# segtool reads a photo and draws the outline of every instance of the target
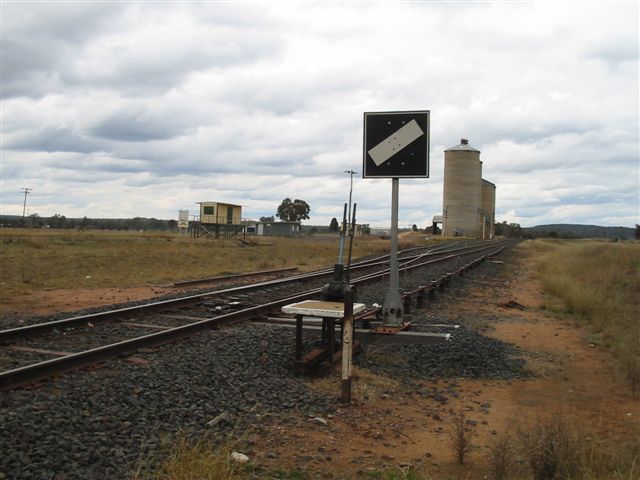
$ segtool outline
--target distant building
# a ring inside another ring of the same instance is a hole
[[[462,236],[480,238],[493,238],[495,217],[495,192],[496,188],[494,184],[482,179],[482,163],[480,159],[480,151],[470,146],[467,139],[462,139],[460,144],[445,150],[444,155],[443,223],[442,236],[447,237]]]
[[[223,224],[237,225],[241,224],[242,214],[242,207],[243,206],[219,202],[197,202],[200,206],[200,224],[210,225]]]
[[[300,234],[302,230],[300,222],[281,221],[283,222],[257,222],[256,227],[256,234],[262,236],[292,236]]]
[[[204,236],[218,238],[221,236],[227,237],[245,233],[245,226],[242,222],[242,206],[228,203],[209,201],[204,202],[197,202],[200,207],[199,215],[195,220],[191,226],[192,236],[197,237]]]
[[[370,227],[370,234],[376,236],[383,238],[389,238],[390,236],[390,228],[389,228]]]
[[[438,226],[438,224],[442,225],[444,221],[444,219],[443,215],[434,215],[432,219],[432,222],[431,233],[435,234],[440,233],[440,229]]]
[[[482,238],[494,239],[495,223],[495,203],[496,185],[482,178],[481,212],[482,220]]]

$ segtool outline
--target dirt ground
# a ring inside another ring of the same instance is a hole
[[[542,308],[547,301],[533,275],[532,266],[522,258],[512,265],[504,264],[505,277],[478,284],[453,309],[460,319],[478,317],[486,319],[475,325],[486,334],[522,347],[530,370],[537,374],[528,380],[476,380],[454,379],[424,382],[423,389],[439,392],[448,399],[446,403],[420,394],[401,384],[357,370],[354,380],[354,402],[321,420],[299,416],[274,420],[262,419],[251,438],[253,445],[247,453],[267,470],[298,469],[308,473],[308,478],[349,478],[387,468],[416,468],[437,480],[443,478],[475,479],[485,477],[488,467],[487,460],[491,445],[502,434],[515,432],[551,416],[559,416],[595,435],[605,444],[640,433],[640,401],[631,397],[630,389],[612,374],[612,359],[607,351],[589,341],[589,334],[569,318],[558,318]],[[167,286],[129,289],[65,290],[37,292],[3,307],[5,311],[20,315],[46,314],[153,297],[172,291]],[[473,450],[464,466],[455,462],[450,433],[453,416],[462,408],[474,427]],[[337,375],[324,380],[309,380],[311,386],[339,395],[339,379]],[[512,300],[522,305],[524,309],[500,306]]]
[[[172,292],[173,289],[166,287],[137,287],[128,289],[110,288],[88,289],[64,289],[35,291],[31,293],[14,297],[2,306],[3,315],[23,316],[44,315],[63,312],[70,312],[99,306],[103,306],[126,302],[146,299]]]
[[[589,341],[589,334],[569,319],[554,317],[541,307],[546,302],[540,286],[533,278],[532,266],[520,260],[517,266],[503,266],[509,272],[504,279],[477,285],[464,300],[453,307],[461,319],[477,316],[496,319],[489,323],[476,325],[487,334],[522,347],[526,351],[527,367],[537,375],[528,380],[474,380],[454,379],[423,383],[423,388],[442,393],[448,400],[446,404],[420,394],[402,385],[389,385],[388,379],[376,378],[363,372],[354,380],[356,401],[340,410],[325,423],[311,418],[292,419],[288,422],[276,422],[256,435],[257,454],[269,468],[296,468],[310,473],[310,478],[349,478],[383,469],[414,468],[435,479],[452,478],[470,479],[487,478],[490,447],[503,433],[513,435],[553,416],[560,417],[579,432],[596,436],[606,448],[640,433],[640,400],[632,398],[629,387],[613,377],[611,355]],[[463,408],[466,419],[474,423],[474,447],[463,467],[456,463],[450,435],[453,417]],[[337,375],[330,379],[310,382],[315,387],[339,394],[339,379]],[[518,302],[524,309],[499,306],[510,301]]]
[[[36,290],[30,293],[16,296],[5,302],[0,306],[0,328],[2,328],[2,316],[26,317],[59,313],[72,312],[97,307],[151,299],[177,293],[181,291],[189,291],[194,288],[215,289],[234,284],[234,279],[220,279],[214,281],[206,282],[190,287],[175,287],[168,285],[145,286],[130,288],[59,289],[51,290]],[[275,278],[280,275],[260,275],[249,278],[249,282],[258,282]]]

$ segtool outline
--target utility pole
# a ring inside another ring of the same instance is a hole
[[[25,220],[26,205],[27,197],[27,196],[33,188],[23,187],[22,190],[24,193],[23,213],[22,215],[23,219],[23,224]]]

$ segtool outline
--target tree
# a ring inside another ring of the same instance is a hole
[[[266,217],[264,216],[259,218],[260,222],[265,223],[272,223],[275,221],[274,216],[272,216]]]
[[[413,224],[412,226],[412,230],[413,232],[417,232],[418,230],[418,228],[416,224]]]
[[[635,238],[636,240],[640,240],[640,224],[636,224],[635,229]]]
[[[304,200],[296,199],[292,202],[290,198],[285,198],[280,205],[277,210],[276,216],[283,221],[298,222],[304,219],[309,219],[310,206]]]
[[[65,216],[57,213],[48,219],[48,222],[51,228],[64,228],[66,221],[67,220]]]
[[[44,225],[43,220],[37,213],[32,213],[34,214],[30,214],[27,218],[27,225],[33,228],[40,228]]]
[[[521,238],[523,233],[522,228],[519,224],[515,223],[511,223],[507,224],[505,220],[501,223],[495,223],[495,236],[504,236],[510,238]]]
[[[334,232],[340,231],[339,230],[339,225],[337,220],[334,216],[331,221],[329,227],[329,231]]]

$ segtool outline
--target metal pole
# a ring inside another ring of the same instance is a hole
[[[392,181],[391,227],[391,241],[390,264],[390,288],[398,290],[399,283],[398,262],[397,256],[398,246],[398,214],[399,192],[399,178],[393,178]]]
[[[350,282],[351,278],[351,274],[350,270],[351,268],[352,252],[353,243],[354,231],[353,225],[355,224],[356,214],[356,210],[357,204],[354,204],[353,211],[353,216],[350,221],[351,223],[351,227],[349,233],[350,238],[348,258],[346,278],[346,282]]]
[[[343,264],[343,256],[344,242],[345,232],[347,227],[346,222],[347,224],[347,205],[345,202],[344,207],[343,216],[343,220],[340,226],[340,230],[339,237],[340,235],[339,244],[339,251],[338,264]]]
[[[352,170],[343,171],[350,174],[350,190],[349,194],[348,211],[347,218],[350,222],[351,216],[351,206],[352,200],[353,180],[353,175],[357,173],[356,171]]]
[[[398,248],[398,215],[399,193],[399,178],[392,178],[392,194],[391,217],[391,241],[390,264],[390,283],[388,292],[383,305],[383,325],[388,326],[400,326],[403,322],[403,307],[399,292],[399,283],[398,260],[397,256]]]
[[[357,173],[356,171],[352,170],[347,170],[343,172],[350,174],[350,184],[349,199],[348,204],[345,204],[345,208],[343,216],[344,220],[341,229],[341,233],[339,245],[339,254],[338,263],[343,265],[343,258],[344,238],[345,232],[349,230],[349,224],[346,222],[350,222],[351,216],[351,204],[352,200],[353,180],[353,175]]]

